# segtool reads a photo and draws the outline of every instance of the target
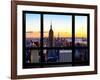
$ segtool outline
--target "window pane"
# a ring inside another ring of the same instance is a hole
[[[89,66],[89,56],[88,49],[76,49],[75,52],[75,60],[76,64],[74,65],[84,65],[88,64]]]
[[[75,16],[75,45],[78,46],[87,46],[87,16]]]
[[[45,62],[49,63],[50,61],[50,63],[52,62],[56,63],[54,62],[72,62],[72,50],[65,50],[61,49],[63,50],[59,49],[45,49],[44,48],[43,53],[45,56]]]
[[[72,50],[60,50],[59,53],[59,62],[72,62]]]
[[[28,63],[40,63],[40,50],[36,49],[36,50],[29,49],[31,50],[26,50],[25,58],[25,62]]]
[[[42,46],[47,47],[64,47],[71,46],[72,42],[72,16],[66,15],[54,15],[44,14],[43,18],[45,19],[43,19],[44,25],[43,23],[44,27],[44,31],[43,34],[44,38],[43,39],[43,43],[44,45]]]
[[[26,26],[25,24],[26,28],[26,34],[25,32],[26,36],[25,39],[26,37],[26,47],[39,47],[40,45],[40,14],[28,13],[25,14],[26,18]]]
[[[63,66],[61,67],[66,66],[72,66],[72,50],[58,49],[45,49],[44,48],[43,53],[45,56],[45,62],[44,67],[60,67]]]

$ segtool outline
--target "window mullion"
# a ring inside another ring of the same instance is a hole
[[[46,61],[45,60],[43,52],[43,14],[41,12],[41,21],[40,21],[41,33],[40,44],[41,44],[40,47],[41,48],[40,51],[40,59],[41,67],[45,66],[42,64]]]
[[[75,15],[72,15],[72,66],[74,66],[75,58]]]

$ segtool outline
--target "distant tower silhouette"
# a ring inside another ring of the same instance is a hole
[[[58,40],[60,35],[58,31],[58,33]]]
[[[56,62],[58,58],[58,56],[56,50],[47,50],[47,54],[48,58],[47,56],[47,62]],[[54,33],[52,27],[52,21],[51,23],[49,32],[48,39],[48,47],[54,47],[54,42],[55,44],[54,37]]]
[[[52,29],[52,21],[51,23],[49,32],[48,41],[48,45],[49,47],[53,47],[54,45],[54,33]]]

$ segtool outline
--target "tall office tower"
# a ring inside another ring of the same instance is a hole
[[[51,23],[49,32],[48,41],[48,45],[49,47],[53,47],[54,45],[54,33],[52,29],[52,21]]]
[[[52,21],[50,27],[50,28],[48,36],[48,47],[54,47],[54,33],[52,27]],[[47,51],[48,60],[46,61],[51,62],[56,62],[57,60],[57,54],[56,54],[54,49],[51,49]]]

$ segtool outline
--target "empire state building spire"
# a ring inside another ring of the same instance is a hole
[[[52,20],[51,22],[50,28],[52,31]]]
[[[54,34],[52,28],[52,21],[51,23],[49,33],[48,39],[49,47],[53,47],[53,42]]]

